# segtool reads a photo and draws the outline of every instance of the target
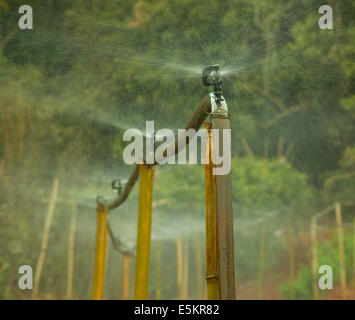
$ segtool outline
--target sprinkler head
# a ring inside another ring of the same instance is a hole
[[[113,190],[117,190],[118,194],[120,195],[122,192],[122,184],[121,179],[116,179],[112,181],[111,185]]]
[[[221,75],[219,71],[220,66],[216,64],[217,65],[212,65],[207,67],[203,69],[202,74],[202,81],[205,86],[214,86],[214,94],[216,98],[217,103],[218,103],[224,100],[222,96],[222,87],[221,89],[222,82]]]
[[[96,197],[96,203],[102,205],[106,204],[107,201],[103,196],[99,195]]]

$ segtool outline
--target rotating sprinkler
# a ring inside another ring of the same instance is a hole
[[[222,95],[222,83],[221,74],[219,70],[220,67],[217,63],[216,65],[212,65],[207,67],[203,69],[202,74],[202,81],[205,86],[210,87],[208,86],[213,86],[214,90],[213,94],[218,105],[219,105],[221,101],[225,101]]]

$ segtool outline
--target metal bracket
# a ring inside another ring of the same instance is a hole
[[[228,112],[228,109],[226,101],[223,96],[220,97],[224,100],[220,101],[218,101],[218,99],[213,92],[210,93],[211,109],[211,113],[218,109],[222,109]]]

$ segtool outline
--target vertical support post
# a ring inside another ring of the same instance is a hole
[[[311,245],[312,265],[312,279],[313,297],[314,301],[319,299],[318,288],[318,264],[317,243],[317,221],[315,217],[312,217],[311,222],[310,231]]]
[[[194,240],[195,248],[195,261],[196,267],[197,287],[197,299],[203,299],[203,290],[202,275],[201,260],[201,256],[200,239],[198,235],[197,235]]]
[[[354,286],[355,284],[355,215],[353,218],[353,265],[354,281]]]
[[[183,247],[184,256],[183,261],[183,300],[187,300],[188,298],[188,292],[189,274],[189,242],[187,241],[185,241],[185,245]]]
[[[124,254],[123,257],[123,272],[122,291],[122,298],[123,300],[127,300],[129,299],[130,291],[130,272],[131,258],[130,254]]]
[[[177,265],[177,278],[178,296],[178,300],[183,300],[183,260],[182,245],[182,241],[181,237],[177,237],[176,242]]]
[[[218,274],[220,299],[225,300],[231,300],[236,299],[235,291],[234,260],[233,210],[232,185],[230,171],[217,174],[215,175],[216,183],[216,196],[217,218],[218,259],[218,266],[219,270]],[[221,167],[228,167],[228,161],[230,170],[231,161],[231,149],[230,134],[231,128],[229,112],[222,108],[218,107],[212,114],[212,128],[213,146],[216,150],[213,157],[216,159],[223,155],[222,162],[218,166],[214,160],[214,169],[221,169]],[[218,148],[216,148],[216,143],[218,143]],[[223,133],[228,133],[227,136]]]
[[[57,201],[59,185],[59,181],[58,178],[54,178],[52,188],[51,195],[45,221],[42,239],[41,246],[41,250],[37,262],[35,271],[34,288],[32,295],[32,299],[36,299],[39,288],[41,276],[47,250],[50,231],[54,213],[55,207]]]
[[[95,260],[94,273],[93,296],[93,300],[102,300],[103,298],[104,281],[105,273],[106,262],[107,248],[107,234],[108,230],[107,225],[107,207],[100,204],[98,204],[97,209],[97,220],[96,243]]]
[[[342,221],[341,208],[340,203],[336,202],[335,205],[336,225],[337,225],[338,247],[339,252],[340,272],[340,280],[342,291],[342,299],[345,300],[347,295],[346,275],[345,264],[345,258],[344,243],[343,226]]]
[[[68,242],[68,265],[67,278],[66,299],[70,300],[71,298],[72,300],[73,281],[74,263],[74,249],[75,241],[76,221],[77,205],[76,203],[72,203],[72,214],[71,218],[69,235]]]
[[[292,220],[291,216],[288,216],[288,232],[289,252],[289,270],[291,282],[291,299],[294,300],[295,298],[295,290],[294,286],[295,274],[295,250],[294,246],[295,246],[293,230],[292,225]]]
[[[156,245],[156,286],[156,295],[155,299],[158,300],[162,299],[161,298],[161,241],[159,240],[157,240]]]
[[[205,126],[208,131],[208,142],[207,140],[205,159],[206,157],[205,166],[205,206],[206,248],[206,278],[207,300],[215,300],[219,299],[218,265],[218,258],[217,260],[218,252],[217,227],[216,191],[216,182],[215,177],[213,174],[212,154],[213,150],[212,146],[211,127],[211,123],[205,122]]]
[[[135,276],[134,299],[137,300],[143,300],[147,299],[148,293],[149,266],[150,260],[151,231],[152,209],[152,200],[153,178],[154,168],[143,164],[139,169],[140,178],[139,201],[139,210],[138,217],[137,238],[136,265]]]
[[[258,273],[257,292],[257,299],[262,299],[263,295],[263,281],[264,275],[265,255],[265,222],[264,219],[261,223],[260,228],[260,234],[259,255],[259,268]]]

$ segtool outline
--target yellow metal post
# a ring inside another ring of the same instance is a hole
[[[123,300],[127,300],[129,299],[130,287],[130,268],[131,256],[128,254],[124,254],[123,261],[123,273],[122,292],[122,298]]]
[[[206,233],[206,275],[207,297],[208,300],[215,300],[219,299],[218,269],[218,263],[217,254],[218,250],[217,233],[216,194],[216,185],[215,176],[213,175],[212,154],[211,124],[206,121],[205,126],[208,131],[208,138],[206,150],[205,181],[205,200],[206,204],[205,211]]]
[[[93,300],[102,300],[103,298],[104,279],[105,271],[106,260],[107,246],[107,208],[99,204],[97,207],[97,224],[96,243],[95,262],[94,275],[93,296]]]
[[[136,266],[135,277],[134,299],[143,300],[147,299],[148,293],[149,264],[150,260],[151,229],[152,211],[152,200],[153,178],[153,174],[154,170],[152,166],[140,165],[139,173],[140,177],[139,206],[137,236]]]

